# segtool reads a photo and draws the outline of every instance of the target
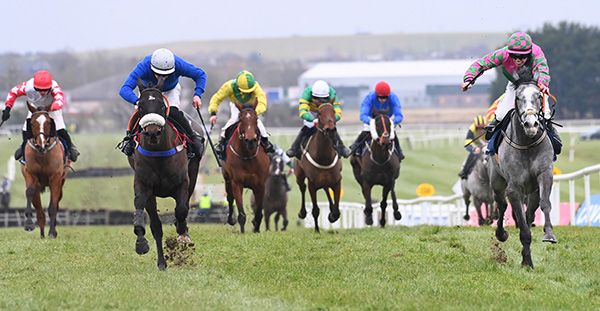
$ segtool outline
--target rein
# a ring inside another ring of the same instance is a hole
[[[34,142],[35,140],[35,138],[30,138],[32,139],[27,140],[27,144],[31,147],[37,152],[41,154],[44,154],[50,151],[57,145],[59,140],[58,137],[54,136],[55,137],[49,137],[49,139],[53,139],[52,143],[51,144],[48,148],[44,150]]]
[[[391,160],[391,158],[395,148],[395,143],[393,140],[392,143],[391,147],[388,151],[388,155],[386,160],[384,162],[380,162],[374,159],[372,150],[370,144],[365,143],[370,154],[370,160],[376,164],[380,166],[382,166]],[[371,145],[373,142],[374,141],[371,141]]]

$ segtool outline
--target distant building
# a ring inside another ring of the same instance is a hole
[[[343,101],[346,108],[357,109],[365,95],[372,90],[377,81],[384,80],[392,85],[392,90],[399,96],[403,107],[445,107],[480,106],[489,104],[489,89],[491,84],[496,78],[496,70],[490,70],[478,78],[474,87],[467,92],[463,93],[459,89],[464,73],[474,60],[464,60],[430,60],[408,61],[374,62],[332,62],[318,63],[300,76],[298,82],[300,89],[305,87],[320,79],[327,81],[337,90],[339,99]]]

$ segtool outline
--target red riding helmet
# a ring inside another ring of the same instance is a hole
[[[387,97],[390,95],[391,91],[390,85],[386,82],[385,81],[381,81],[377,83],[375,87],[375,92],[377,96],[383,97]]]
[[[49,71],[43,70],[39,70],[41,71],[37,71],[34,75],[34,88],[39,89],[50,89],[52,86],[52,76]]]

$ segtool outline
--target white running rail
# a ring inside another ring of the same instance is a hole
[[[560,182],[567,181],[569,185],[569,205],[570,209],[569,222],[573,226],[575,219],[575,214],[577,207],[575,200],[575,181],[583,176],[584,184],[584,201],[589,210],[591,210],[590,201],[591,197],[590,176],[595,173],[600,173],[600,164],[596,164],[582,169],[572,173],[563,174],[554,176],[554,181],[551,196],[551,202],[552,206],[551,217],[553,223],[558,225],[560,214],[560,204],[561,200],[560,195]],[[588,225],[591,225],[592,213],[588,212]]]

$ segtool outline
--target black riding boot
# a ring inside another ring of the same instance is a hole
[[[344,158],[348,158],[351,153],[350,149],[344,146],[343,142],[336,129],[335,128],[334,133],[334,146],[339,155],[340,155]]]
[[[461,179],[467,179],[473,168],[476,163],[478,155],[472,152],[468,155],[468,156],[463,167],[461,171],[458,175]]]
[[[400,145],[399,140],[397,136],[394,137],[395,148],[398,155],[400,161],[401,161],[406,158],[405,157],[403,153],[402,149]]]
[[[350,147],[351,152],[356,156],[360,156],[362,153],[364,143],[365,143],[370,135],[370,131],[362,131]]]
[[[57,135],[62,139],[66,141],[69,149],[68,150],[68,157],[72,162],[76,162],[80,154],[76,147],[73,143],[70,136],[66,130],[62,129],[57,131]]]
[[[286,155],[290,157],[290,158],[297,157],[295,158],[300,158],[300,146],[302,142],[302,140],[310,134],[312,129],[305,126],[303,126],[294,141],[290,147],[290,149],[286,151]]]
[[[28,131],[22,131],[22,136],[23,140],[22,143],[15,152],[14,155],[15,160],[22,162],[24,155],[24,149],[26,142],[29,138],[32,138]]]
[[[268,137],[261,137],[261,144],[264,146],[266,153],[274,153],[275,151],[275,150],[272,144],[268,139]]]
[[[485,138],[488,142],[490,140],[492,136],[500,122],[498,119],[494,118],[494,120],[484,127],[486,131]]]
[[[117,146],[116,148],[119,148],[125,155],[129,157],[130,156],[134,153],[136,145],[134,138],[135,135],[130,132],[131,131],[126,131],[126,135],[125,136],[122,140]]]
[[[198,158],[202,157],[204,150],[204,137],[192,129],[189,121],[184,114],[184,113],[175,107],[171,107],[169,117],[174,121],[185,131],[188,136],[192,141],[189,151],[192,152],[188,156],[189,158],[198,157]]]
[[[562,140],[561,140],[559,135],[552,123],[552,122],[548,121],[547,124],[548,133],[551,139],[550,138],[555,154],[555,155],[559,155],[561,153],[562,149]]]
[[[223,160],[225,159],[225,148],[227,144],[227,141],[225,137],[220,137],[219,141],[215,147],[214,145],[215,152],[220,159]]]

